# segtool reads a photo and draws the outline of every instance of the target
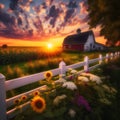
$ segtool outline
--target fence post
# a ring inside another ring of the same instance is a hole
[[[62,60],[59,64],[60,72],[60,74],[63,78],[63,76],[66,72],[66,63],[63,61]]]
[[[7,120],[6,111],[6,96],[5,83],[5,76],[0,73],[0,120]]]
[[[109,54],[107,53],[106,55],[105,62],[108,63],[109,58]]]
[[[84,59],[85,64],[84,65],[84,71],[87,72],[89,71],[89,60],[88,56],[85,56]]]
[[[117,52],[113,53],[114,57],[115,60],[116,58],[116,53]]]
[[[102,64],[102,60],[103,58],[101,53],[99,56],[99,64]]]

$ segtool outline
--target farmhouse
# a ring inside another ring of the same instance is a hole
[[[101,44],[96,42],[95,39],[94,34],[92,30],[84,32],[80,32],[80,29],[79,32],[77,30],[77,34],[74,34],[66,37],[63,42],[63,50],[67,50],[70,51],[68,50],[72,51],[70,50],[77,51],[87,51],[100,50],[104,50],[105,48],[105,46]]]

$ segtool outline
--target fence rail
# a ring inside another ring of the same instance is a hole
[[[14,100],[18,99],[19,98],[24,95],[26,95],[27,96],[35,91],[40,90],[42,90],[46,88],[46,85],[44,85],[40,87],[34,89],[15,96],[8,99],[6,99],[6,92],[10,90],[24,86],[41,80],[45,79],[44,74],[46,71],[43,72],[27,76],[14,79],[6,81],[4,75],[0,74],[0,120],[10,120],[8,119],[13,117],[18,113],[14,112],[17,110],[14,108],[12,109],[7,111],[7,108],[9,108],[14,104]],[[75,68],[85,67],[78,73],[85,72],[86,72],[93,69],[97,67],[103,62],[109,62],[109,61],[117,58],[120,57],[120,52],[117,52],[113,53],[106,54],[106,56],[104,56],[103,57],[101,53],[98,58],[88,60],[90,59],[86,56],[82,62],[78,62],[78,63],[67,66],[66,65],[64,61],[61,61],[59,64],[59,68],[54,69],[50,70],[53,74],[53,76],[64,74],[65,74],[68,69],[68,68],[77,69]],[[29,104],[29,102],[22,104],[23,111]],[[96,63],[92,66],[90,66],[90,64],[94,64],[92,63]]]

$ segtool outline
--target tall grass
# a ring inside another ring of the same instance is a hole
[[[0,63],[1,65],[5,65],[9,64],[18,63],[22,61],[23,62],[34,60],[42,59],[55,56],[59,56],[61,53],[62,52],[60,48],[55,48],[55,50],[54,51],[45,49],[43,48],[32,47],[30,48],[31,47],[25,48],[21,47],[19,48],[5,48],[7,49],[0,48]]]

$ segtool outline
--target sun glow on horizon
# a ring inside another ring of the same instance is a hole
[[[53,48],[53,44],[52,43],[48,43],[47,45],[48,49],[52,49]]]

